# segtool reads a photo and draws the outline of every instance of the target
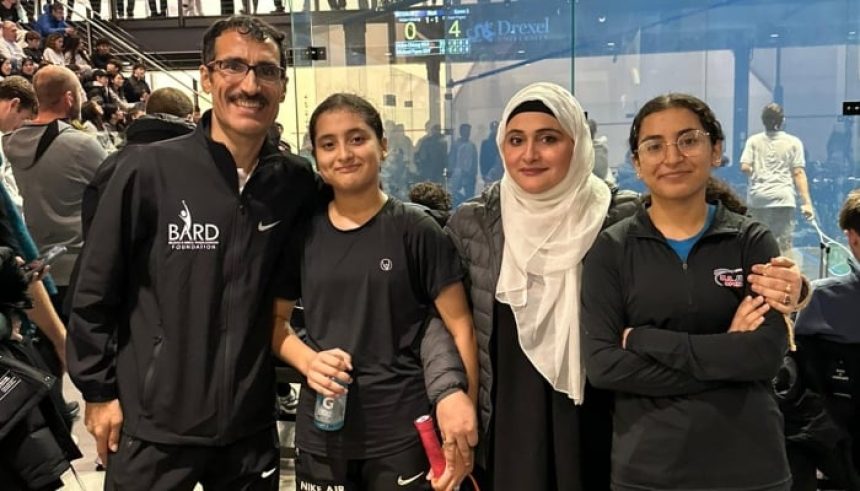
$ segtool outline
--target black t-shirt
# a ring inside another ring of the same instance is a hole
[[[26,21],[26,19],[20,19],[19,14],[17,8],[17,4],[13,4],[12,7],[8,8],[1,4],[0,5],[0,20],[5,21],[9,21],[17,23],[22,21]]]
[[[304,248],[301,271],[301,294],[307,330],[307,342],[315,350],[340,348],[352,355],[353,383],[349,386],[345,425],[341,431],[323,432],[313,425],[313,413],[317,393],[306,386],[302,390],[297,419],[297,446],[303,451],[329,457],[354,459],[379,457],[398,452],[416,443],[418,436],[412,422],[416,418],[429,412],[430,406],[425,390],[420,352],[420,343],[433,302],[443,288],[464,278],[461,263],[454,245],[431,216],[390,197],[378,214],[359,228],[343,232],[332,225],[324,208],[313,218]]]

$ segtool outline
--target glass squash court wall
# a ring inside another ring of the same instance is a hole
[[[428,177],[447,186],[457,201],[482,189],[485,179],[462,156],[444,160],[444,174],[415,162],[419,142],[426,134],[425,124],[438,125],[442,136],[432,138],[451,148],[464,124],[472,125],[469,139],[480,153],[493,121],[498,119],[509,96],[533,81],[553,81],[573,90],[608,143],[610,164],[620,186],[642,190],[630,167],[626,141],[633,115],[652,96],[671,91],[688,92],[706,100],[716,112],[726,132],[725,165],[716,173],[744,196],[747,178],[740,172],[738,160],[747,137],[762,130],[761,108],[773,100],[785,106],[786,129],[804,142],[810,188],[821,228],[829,236],[841,240],[835,216],[849,189],[860,187],[860,116],[841,116],[843,101],[860,99],[860,0],[671,0],[645,2],[622,0],[544,0],[448,2],[377,2],[375,10],[350,0],[342,12],[306,10],[303,2],[292,2],[292,40],[295,47],[325,48],[324,60],[298,55],[282,117],[291,142],[300,148],[312,108],[333,92],[346,91],[366,96],[382,111],[394,147],[384,175],[388,189],[401,198],[412,183]],[[798,214],[794,242],[809,274],[817,276],[819,236]],[[834,272],[839,273],[842,260],[834,260]],[[436,146],[438,158],[449,157]]]

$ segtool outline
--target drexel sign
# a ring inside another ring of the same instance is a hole
[[[546,16],[543,19],[529,22],[515,21],[500,19],[489,21],[477,22],[466,31],[472,44],[483,43],[500,43],[540,41],[547,40],[551,34],[550,23],[550,17]]]

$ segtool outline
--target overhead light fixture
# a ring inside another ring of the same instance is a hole
[[[777,33],[773,33],[769,35],[771,36],[769,37],[774,38],[779,38],[779,34]]]

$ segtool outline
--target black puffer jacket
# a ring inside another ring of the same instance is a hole
[[[57,401],[44,393],[34,393],[23,407],[15,406],[20,412],[10,420],[4,420],[0,438],[0,487],[5,491],[24,489],[55,489],[63,484],[58,479],[70,466],[70,461],[81,456],[58,409]],[[31,308],[31,303],[26,293],[29,284],[16,263],[15,254],[8,247],[0,247],[0,358],[16,360],[44,372],[48,371],[28,340],[14,341],[10,339],[13,331],[13,319],[23,315],[22,309]],[[18,386],[4,368],[0,367],[0,401]],[[8,404],[14,396],[6,400]]]
[[[83,457],[71,438],[71,434],[60,413],[56,401],[49,396],[45,396],[37,406],[0,441],[0,486],[5,491],[13,491],[35,489],[56,489],[62,486],[60,476],[70,468],[70,461]],[[41,362],[30,344],[7,341],[0,343],[0,352],[5,356],[10,356],[46,372],[49,370]]]
[[[494,327],[493,315],[496,286],[499,278],[504,240],[500,203],[500,186],[496,182],[480,195],[464,203],[454,214],[448,222],[446,229],[457,247],[468,273],[466,281],[471,304],[479,353],[480,381],[478,408],[481,427],[481,441],[488,432],[493,411],[491,394],[494,381],[490,349],[490,341]],[[638,203],[638,193],[613,189],[613,200],[608,210],[604,228],[634,213]],[[431,323],[422,345],[422,355],[425,361],[425,377],[431,377],[441,370],[429,355],[430,344],[453,343],[452,338],[445,339],[444,325],[440,323]],[[483,453],[483,445],[479,444],[478,463],[486,457]]]

